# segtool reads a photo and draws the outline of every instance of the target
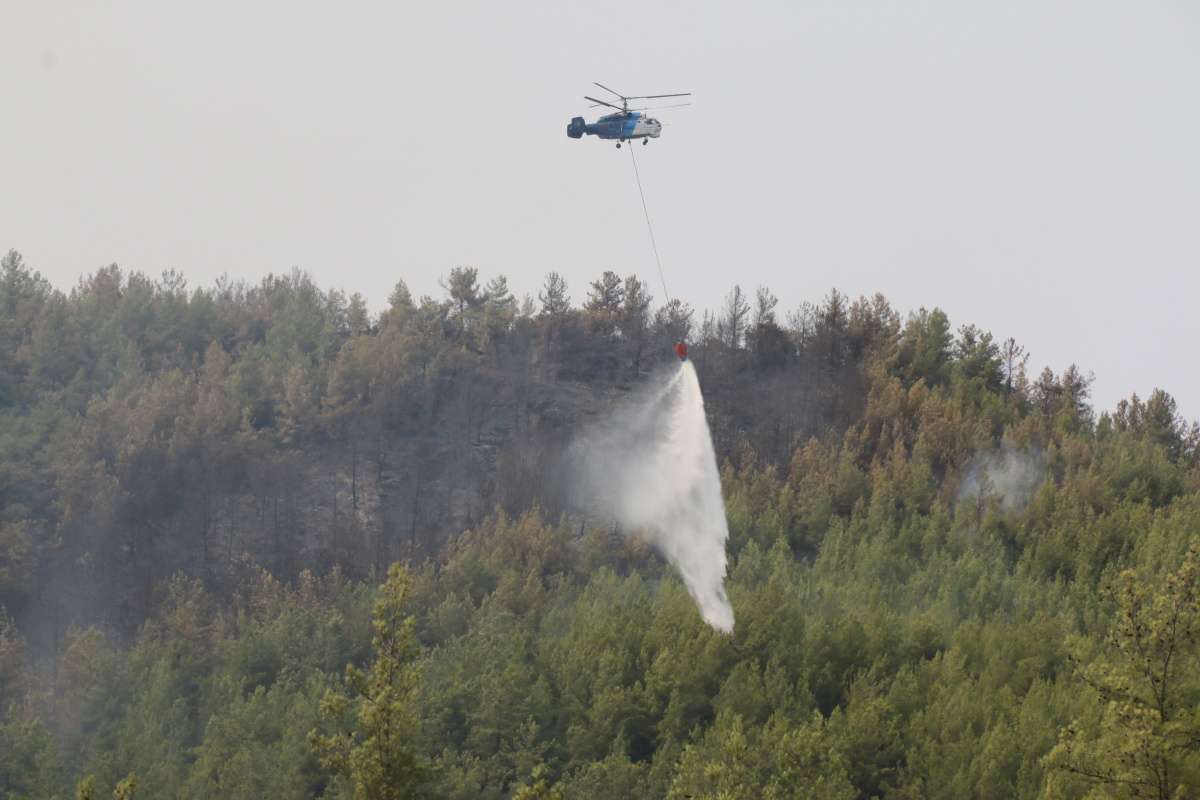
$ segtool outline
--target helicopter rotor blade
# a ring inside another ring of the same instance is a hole
[[[624,96],[612,89],[597,82],[592,82],[597,86],[609,92],[622,99],[626,99]]]
[[[691,96],[692,93],[688,92],[689,93],[683,93],[665,94],[645,96],[632,96],[624,99],[654,99],[676,97]]]
[[[609,106],[607,107],[613,108],[619,111],[624,111],[624,109],[611,103],[588,96],[584,96],[584,99],[588,100],[598,105]]]
[[[680,104],[674,104],[661,106],[647,107],[631,108],[630,111],[643,111],[665,109],[685,107],[693,105],[692,103],[682,103]]]

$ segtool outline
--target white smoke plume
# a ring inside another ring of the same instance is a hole
[[[616,521],[626,533],[641,536],[658,549],[679,572],[705,621],[718,631],[733,632],[734,616],[723,586],[727,563],[725,549],[728,531],[718,469],[698,379],[691,361],[684,361],[676,373],[650,391],[620,405],[609,418],[595,426],[571,446],[575,496],[594,513]]]
[[[958,493],[958,502],[970,498],[997,496],[1003,510],[1015,510],[1025,507],[1044,478],[1046,469],[1046,459],[1042,450],[1033,448],[1019,449],[1006,445],[996,452],[978,455],[969,463]]]

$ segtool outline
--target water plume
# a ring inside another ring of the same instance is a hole
[[[577,440],[571,449],[576,497],[593,512],[616,521],[626,532],[641,536],[654,546],[678,571],[705,621],[718,631],[733,632],[734,616],[723,586],[727,562],[725,548],[728,532],[717,464],[698,378],[692,363],[686,360],[671,377],[617,408],[613,414]]]

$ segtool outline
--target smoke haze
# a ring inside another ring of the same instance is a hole
[[[958,501],[983,495],[1000,497],[1001,507],[1006,510],[1014,510],[1025,507],[1045,475],[1046,466],[1045,454],[1039,449],[1019,449],[1006,446],[993,453],[976,456],[967,467],[966,474],[958,494]]]
[[[626,533],[641,536],[659,550],[679,572],[706,622],[718,631],[733,632],[734,616],[723,587],[726,568],[725,544],[728,532],[716,459],[707,422],[698,378],[691,362],[686,360],[665,383],[619,407],[611,417],[590,430],[571,447],[575,497],[587,508],[618,523]]]

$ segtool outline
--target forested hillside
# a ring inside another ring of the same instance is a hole
[[[881,296],[852,300],[838,293],[785,312],[768,289],[733,290],[711,315],[678,302],[656,305],[641,281],[608,273],[580,288],[551,273],[533,297],[515,298],[504,279],[456,268],[438,298],[414,298],[401,280],[377,315],[360,296],[319,288],[303,273],[192,289],[173,271],[156,280],[108,266],[61,293],[9,251],[0,278],[0,797],[112,797],[746,798],[1200,797],[1200,431],[1162,390],[1096,413],[1081,369],[1031,371],[1022,346],[925,309],[902,316]],[[632,532],[573,505],[560,458],[577,431],[673,363],[672,342],[690,341],[720,462],[730,531],[728,589],[737,621],[732,637],[708,629],[676,575]]]

